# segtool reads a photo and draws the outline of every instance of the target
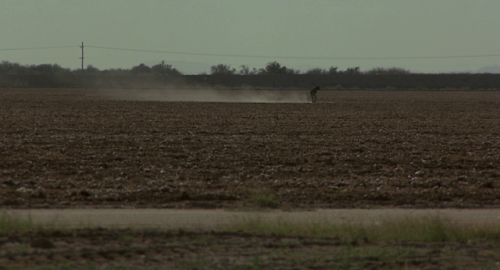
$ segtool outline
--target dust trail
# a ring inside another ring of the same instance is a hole
[[[250,103],[310,103],[308,91],[278,90],[224,90],[202,89],[197,90],[189,89],[120,89],[118,90],[99,90],[99,95],[106,98],[116,100],[158,101],[175,101],[198,102],[227,102]]]

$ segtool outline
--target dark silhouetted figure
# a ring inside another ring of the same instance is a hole
[[[311,90],[310,91],[310,92],[312,103],[315,103],[317,98],[316,95],[317,91],[321,89],[319,88],[321,87],[317,86],[315,87]]]

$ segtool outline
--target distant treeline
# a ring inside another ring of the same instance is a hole
[[[302,73],[296,70],[290,69],[276,62],[270,62],[264,68],[251,70],[248,66],[243,65],[237,70],[222,64],[212,66],[210,74],[185,75],[163,61],[151,67],[141,64],[130,69],[118,69],[100,70],[90,65],[83,71],[66,69],[56,64],[24,65],[2,61],[0,65],[0,87],[38,87],[49,88],[53,87],[80,88],[159,88],[183,87],[198,88],[208,87],[255,88],[291,88],[308,89],[318,85],[323,89],[383,89],[392,90],[463,89],[482,89],[487,90],[500,89],[500,74],[416,74],[400,68],[375,68],[368,71],[361,72],[359,67],[351,68],[342,71],[333,66],[327,69],[314,68]]]
[[[89,64],[84,70],[64,68],[57,64],[23,65],[6,61],[0,62],[0,75],[5,74],[27,74],[50,75],[67,75],[76,74],[97,75],[183,75],[182,73],[163,61],[153,66],[149,66],[142,63],[129,69],[109,69],[101,70]],[[376,68],[366,71],[360,71],[359,67],[348,68],[345,70],[339,70],[338,67],[332,66],[328,69],[314,68],[308,70],[304,72],[284,66],[275,61],[267,64],[262,68],[251,68],[246,65],[241,65],[238,70],[226,64],[218,64],[211,67],[209,74],[203,73],[198,75],[297,75],[301,74],[306,75],[338,75],[342,74],[351,75],[360,75],[364,74],[369,75],[398,75],[411,74],[410,71],[400,68],[395,67],[391,68]]]

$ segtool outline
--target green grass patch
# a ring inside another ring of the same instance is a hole
[[[267,222],[259,218],[249,219],[245,221],[234,224],[225,229],[235,232],[242,232],[263,235],[273,235],[295,237],[337,238],[349,240],[378,241],[407,241],[430,242],[455,242],[478,241],[496,241],[500,240],[500,226],[490,225],[459,225],[444,219],[429,217],[422,218],[407,218],[396,220],[386,220],[377,224],[363,225],[359,224],[347,223],[338,224],[325,222],[297,223],[282,221]]]
[[[5,214],[4,214],[0,216],[0,233],[3,233],[15,231],[23,232],[35,229],[39,229],[43,226],[35,224],[30,220],[32,219],[24,220],[9,216]]]
[[[259,195],[254,195],[250,200],[258,204],[258,206],[266,208],[276,208],[278,207],[278,203],[274,195],[270,194],[257,194]]]
[[[254,191],[252,195],[250,196],[249,201],[250,202],[257,205],[258,207],[265,208],[276,208],[279,206],[279,202],[275,196],[270,192],[266,190],[258,190]]]

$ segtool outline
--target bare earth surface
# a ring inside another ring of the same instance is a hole
[[[208,208],[243,209],[261,206],[303,211],[291,213],[306,216],[333,208],[385,208],[389,207],[410,208],[454,207],[459,208],[490,208],[485,220],[498,219],[500,166],[500,92],[388,92],[374,91],[318,92],[318,104],[307,103],[307,93],[250,94],[236,99],[237,91],[220,91],[205,102],[185,102],[159,90],[128,91],[122,97],[118,91],[70,89],[0,89],[0,207],[4,209],[42,209],[31,213],[33,217],[51,209],[90,211],[94,208],[146,208],[134,217],[124,213],[122,217],[137,220],[156,208],[204,209]],[[234,233],[167,231],[139,231],[122,228],[80,228],[68,231],[29,231],[0,235],[0,267],[30,267],[70,263],[76,266],[88,265],[194,269],[204,268],[217,269],[360,268],[420,268],[451,269],[493,267],[500,260],[499,243],[352,243],[344,239],[326,239],[275,237]],[[233,216],[238,212],[215,210]],[[186,215],[178,220],[189,221]]]
[[[73,89],[0,89],[0,205],[7,207],[75,207],[98,206],[213,208],[250,205],[256,194],[274,195],[276,204],[281,207],[363,207],[367,206],[460,207],[499,206],[500,152],[500,92],[318,92],[318,103],[284,103],[154,102],[146,99],[163,99],[161,94],[152,95],[138,89],[138,101],[121,101],[116,93],[109,95],[105,91]],[[229,95],[237,95],[238,91],[229,91]],[[132,96],[128,90],[126,100]]]

